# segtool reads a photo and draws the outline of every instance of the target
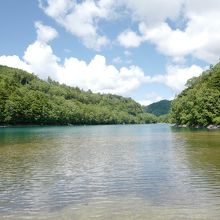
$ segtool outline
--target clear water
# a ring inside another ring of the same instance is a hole
[[[154,219],[203,219],[216,220],[220,219],[220,131],[193,130],[175,129],[168,125],[160,124],[156,125],[127,125],[103,126],[53,127],[0,128],[0,219]]]

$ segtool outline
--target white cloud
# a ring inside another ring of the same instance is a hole
[[[199,76],[199,75],[205,70],[200,67],[196,65],[193,65],[189,67],[185,67],[176,65],[171,65],[167,66],[167,73],[163,75],[159,75],[152,77],[151,81],[154,82],[161,83],[166,85],[170,88],[176,93],[178,93],[182,91],[185,87],[186,82],[190,79],[190,78]]]
[[[208,15],[214,13],[219,12],[220,5],[220,1],[216,0],[203,1],[197,0],[186,0],[184,1],[185,3],[186,10],[189,14],[206,15],[204,14]]]
[[[127,29],[119,34],[117,40],[125,48],[139,47],[142,43],[146,42],[154,44],[160,53],[172,58],[173,61],[177,63],[185,61],[185,57],[189,55],[207,62],[215,64],[218,61],[220,52],[220,18],[218,20],[220,8],[220,0],[203,1],[197,0],[176,0],[171,2],[170,0],[134,0],[85,0],[81,1],[71,0],[39,0],[39,4],[45,13],[52,18],[59,24],[75,36],[82,40],[86,47],[99,50],[103,46],[107,45],[110,41],[107,36],[105,36],[100,28],[100,21],[107,21],[125,16],[128,22],[132,22],[132,25],[139,24],[139,32],[137,32]],[[176,25],[170,25],[169,21]]]
[[[120,44],[126,48],[125,55],[129,57],[132,54],[126,49],[138,47],[143,43],[150,43],[154,45],[160,53],[172,58],[175,64],[168,65],[165,74],[152,77],[144,76],[143,70],[136,66],[124,67],[119,69],[112,65],[107,64],[105,57],[100,55],[94,56],[89,63],[73,57],[66,59],[63,64],[55,54],[49,42],[58,36],[57,31],[50,27],[46,26],[39,22],[35,24],[38,36],[36,41],[32,44],[28,46],[22,59],[17,56],[0,56],[0,63],[7,65],[24,69],[36,73],[42,78],[46,78],[50,76],[62,82],[85,89],[90,89],[95,92],[109,92],[119,94],[127,94],[136,89],[143,83],[158,82],[166,85],[171,88],[174,92],[180,92],[188,79],[201,73],[203,69],[197,65],[187,66],[187,57],[190,56],[203,60],[209,63],[214,63],[218,60],[220,52],[220,18],[219,20],[220,0],[201,1],[197,0],[178,0],[171,3],[170,0],[139,0],[135,1],[129,0],[90,0],[77,1],[71,0],[39,0],[40,6],[46,14],[52,18],[59,24],[75,36],[81,39],[84,44],[89,48],[99,49],[108,43],[109,39],[104,35],[100,29],[100,21],[108,21],[114,17],[116,12],[121,12],[122,16],[126,15],[128,19],[132,18],[132,26],[138,24],[138,32],[127,28],[120,33],[117,39]],[[185,25],[174,27],[182,18]],[[123,13],[118,6],[128,9],[128,13]],[[119,63],[121,60],[117,56],[112,63]],[[153,98],[145,98],[145,102],[151,100]],[[172,26],[168,20],[173,22]]]
[[[36,30],[37,28],[37,40],[44,43],[47,43],[52,40],[56,38],[58,35],[57,31],[55,29],[48,26],[44,25],[40,22],[36,22],[35,25]]]
[[[58,34],[56,30],[48,26],[46,26],[39,22],[35,22],[35,26],[37,34],[37,39],[34,43],[29,45],[24,53],[24,55],[22,59],[15,55],[11,56],[0,56],[0,64],[25,70],[26,71],[36,73],[40,78],[45,79],[49,76],[53,77],[54,79],[58,79],[57,75],[60,69],[59,62],[59,58],[53,54],[53,51],[50,45],[48,45],[48,42],[52,40],[58,36]]]
[[[45,7],[45,0],[39,0],[39,5],[45,12],[47,14],[52,17],[61,17],[65,16],[66,13],[68,13],[69,9],[73,7],[75,3],[75,1],[69,0],[46,0],[47,7]]]
[[[45,79],[49,76],[58,81],[65,84],[79,87],[86,90],[91,89],[93,92],[110,93],[127,95],[139,87],[144,82],[149,80],[149,77],[145,76],[143,71],[138,66],[123,67],[119,69],[112,65],[108,65],[104,56],[97,55],[88,63],[82,60],[72,57],[65,59],[64,64],[60,63],[60,59],[55,55],[52,48],[47,42],[58,35],[50,33],[57,33],[51,28],[42,24],[39,25],[36,25],[37,35],[38,33],[37,39],[34,43],[28,46],[22,59],[17,56],[0,56],[0,64],[23,69],[37,74],[41,78]],[[45,29],[49,30],[48,34],[49,36],[46,35]]]
[[[173,97],[170,97],[169,100],[172,100],[176,94],[179,94],[182,90],[186,88],[185,85],[188,80],[193,77],[197,77],[205,70],[200,67],[196,65],[188,66],[190,67],[184,66],[172,65],[168,65],[166,69],[166,73],[163,75],[157,75],[149,78],[146,82],[151,83],[158,83],[163,84],[169,87],[173,92]],[[144,100],[137,101],[140,103],[140,104],[146,106],[155,102],[165,99],[165,97],[164,97],[159,94],[155,92],[153,92],[146,95]]]
[[[126,48],[139,47],[141,43],[146,42],[150,42],[154,44],[159,52],[163,54],[172,58],[174,62],[178,63],[182,63],[187,55],[190,55],[201,60],[205,61],[209,63],[215,63],[218,61],[220,52],[220,20],[216,20],[210,17],[207,19],[203,17],[194,16],[188,24],[187,28],[183,31],[179,29],[173,30],[168,24],[164,22],[156,26],[150,27],[146,26],[143,22],[139,24],[139,28],[140,34],[131,31],[127,32],[122,32],[119,36],[119,41],[122,46]],[[133,36],[133,42],[130,36]]]
[[[37,41],[32,44],[28,46],[24,54],[23,60],[30,68],[32,72],[37,73],[40,78],[45,79],[49,76],[55,79],[56,81],[58,78],[58,74],[60,70],[59,62],[59,58],[55,55],[53,53],[52,47],[48,45],[39,41]]]
[[[122,4],[124,4],[127,9],[128,7],[129,13],[130,11],[129,15],[132,15],[133,20],[142,21],[146,22],[148,24],[154,25],[163,21],[167,20],[168,18],[174,20],[178,17],[180,11],[184,0],[176,0],[171,2],[170,0],[147,0],[149,1],[143,0],[120,0]]]
[[[217,0],[206,1],[192,0],[179,0],[171,3],[169,0],[165,0],[145,1],[141,0],[133,1],[129,0],[125,3],[133,15],[136,15],[136,19],[139,23],[139,33],[130,30],[126,35],[123,31],[119,36],[120,40],[120,44],[126,48],[133,47],[139,47],[141,43],[148,42],[154,44],[160,53],[170,57],[176,62],[183,62],[185,57],[189,55],[209,63],[215,63],[218,61],[220,52],[220,18],[219,20],[220,2]],[[173,28],[167,20],[168,19],[172,20],[172,22],[177,24],[182,19],[185,25]],[[136,42],[129,44],[128,36],[135,36]],[[158,8],[162,7],[163,8],[158,14]]]
[[[169,65],[167,68],[167,73],[163,75],[158,75],[151,77],[145,75],[142,69],[136,66],[117,68],[113,65],[108,65],[104,56],[97,55],[88,63],[82,60],[72,57],[65,59],[64,63],[61,63],[59,58],[54,53],[52,47],[47,43],[58,35],[56,31],[50,27],[44,25],[38,22],[36,26],[37,36],[37,40],[32,44],[28,46],[22,59],[17,56],[0,56],[0,64],[23,69],[27,71],[36,73],[40,78],[45,79],[49,76],[58,81],[65,84],[79,87],[86,90],[90,89],[94,92],[109,93],[128,95],[144,83],[161,83],[166,85],[172,89],[177,93],[184,89],[184,86],[187,80],[194,76],[198,76],[204,70],[198,66],[194,65],[186,67],[175,65]],[[155,95],[145,99],[142,103],[146,103],[158,101],[163,98]],[[47,35],[45,30],[48,30],[48,37]]]
[[[106,45],[109,41],[107,37],[103,36],[98,33],[98,21],[101,19],[107,20],[111,18],[113,13],[111,13],[113,6],[114,0],[99,0],[101,1],[88,0],[80,2],[68,0],[47,0],[45,5],[42,0],[39,0],[40,6],[47,15],[51,17],[68,31],[82,40],[82,41],[86,47],[95,49],[99,50],[101,47]]]
[[[49,42],[57,37],[58,35],[57,31],[53,28],[49,26],[44,25],[40,22],[36,22],[35,25],[36,30],[37,34],[37,39],[33,44],[29,45],[24,53],[23,60],[18,57],[16,58],[17,62],[13,61],[10,57],[10,56],[4,61],[0,61],[0,62],[5,64],[6,65],[13,67],[17,66],[17,67],[30,72],[33,72],[39,75],[39,77],[44,78],[42,79],[47,79],[48,76],[52,76],[55,79],[57,79],[57,75],[59,71],[59,58],[53,54],[53,51],[50,45],[48,45]]]
[[[143,23],[142,22],[139,26],[143,38],[147,41],[149,41],[155,44],[160,52],[166,55],[176,57],[181,57],[186,55],[191,51],[195,50],[199,45],[197,44],[201,44],[201,41],[196,41],[196,39],[193,39],[189,37],[186,33],[179,30],[180,29],[174,30],[173,31],[167,23],[162,23],[157,26],[150,28],[149,28]]]
[[[144,23],[140,24],[140,31],[142,32],[142,36],[145,40],[155,44],[160,53],[164,54],[168,56],[173,57],[173,59],[182,58],[188,55],[192,55],[196,58],[203,60],[209,63],[216,63],[218,60],[220,52],[220,37],[219,39],[220,31],[220,20],[216,19],[216,17],[210,16],[207,18],[200,16],[192,15],[187,25],[186,30],[182,31],[178,29],[174,30],[166,23],[162,23],[159,25],[152,28],[148,28]]]
[[[8,56],[2,55],[4,56],[0,56],[0,64],[3,65],[4,65],[15,68],[23,69],[23,70],[31,72],[31,69],[29,65],[24,62],[17,56],[16,55]]]
[[[177,92],[181,92],[185,87],[186,82],[187,82],[190,78],[199,76],[204,70],[200,67],[196,65],[193,65],[189,67],[182,67],[184,68],[177,66],[168,66],[167,69],[167,74],[165,75],[166,83],[167,85],[175,91]]]
[[[132,91],[138,88],[146,79],[142,70],[136,66],[132,66],[128,68],[124,67],[119,69],[112,65],[107,65],[105,57],[100,55],[96,55],[88,64],[84,61],[81,61],[75,58],[66,59],[60,75],[58,76],[60,77],[59,81],[67,84],[76,85],[86,90],[90,89],[95,92],[107,93],[122,94],[128,94]],[[78,70],[74,72],[73,70]]]
[[[125,47],[125,48],[138,47],[139,47],[143,40],[143,37],[130,30],[127,30],[123,32],[118,36],[118,41],[120,44],[121,45]]]

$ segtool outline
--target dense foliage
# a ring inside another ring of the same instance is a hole
[[[145,107],[144,108],[145,112],[153,114],[157,116],[160,116],[165,115],[169,113],[171,108],[171,101],[167,100],[161,100],[161,101],[153,103]]]
[[[198,126],[205,126],[213,124],[218,125],[220,124],[220,62],[217,65],[204,72],[201,76],[190,79],[186,84],[187,88],[179,95],[177,97],[172,103],[172,111],[171,115],[175,123],[179,125]]]
[[[71,124],[111,124],[134,123],[149,123],[156,122],[156,117],[150,114],[144,113],[141,105],[137,103],[130,98],[125,98],[120,96],[108,94],[107,95],[95,94],[90,91],[86,92],[77,88],[70,87],[62,84],[62,85],[50,79],[46,81],[40,80],[37,76],[18,69],[11,68],[4,66],[0,66],[0,124],[24,125],[27,124],[45,124],[49,125],[58,124],[62,125]]]

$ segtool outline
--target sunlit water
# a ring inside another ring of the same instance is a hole
[[[199,219],[220,220],[220,131],[192,130],[175,129],[168,125],[157,125],[134,125],[100,126],[56,127],[0,128],[0,219],[143,219],[179,219]]]

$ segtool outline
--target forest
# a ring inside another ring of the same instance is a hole
[[[18,69],[0,65],[0,125],[80,125],[113,124],[134,124],[164,122],[171,122],[180,125],[184,125],[192,127],[206,127],[209,125],[220,125],[220,62],[202,73],[199,77],[195,77],[187,81],[186,88],[172,102],[165,100],[150,105],[146,107],[142,106],[130,98],[126,98],[118,95],[94,93],[90,91],[84,91],[76,87],[71,87],[57,82],[48,77],[47,81],[38,78],[36,75]]]
[[[220,125],[220,62],[214,66],[211,66],[210,69],[205,71],[198,77],[191,78],[186,85],[187,88],[178,95],[172,102],[171,113],[171,117],[174,123],[178,125],[184,125],[192,127],[206,127],[210,125]]]
[[[145,113],[142,106],[130,98],[126,98],[117,95],[93,93],[90,91],[83,91],[76,87],[71,87],[54,81],[50,78],[46,81],[39,79],[36,75],[17,69],[4,66],[0,66],[0,125],[88,125],[95,124],[127,124],[150,123],[154,123],[157,121],[157,117],[149,113]]]

